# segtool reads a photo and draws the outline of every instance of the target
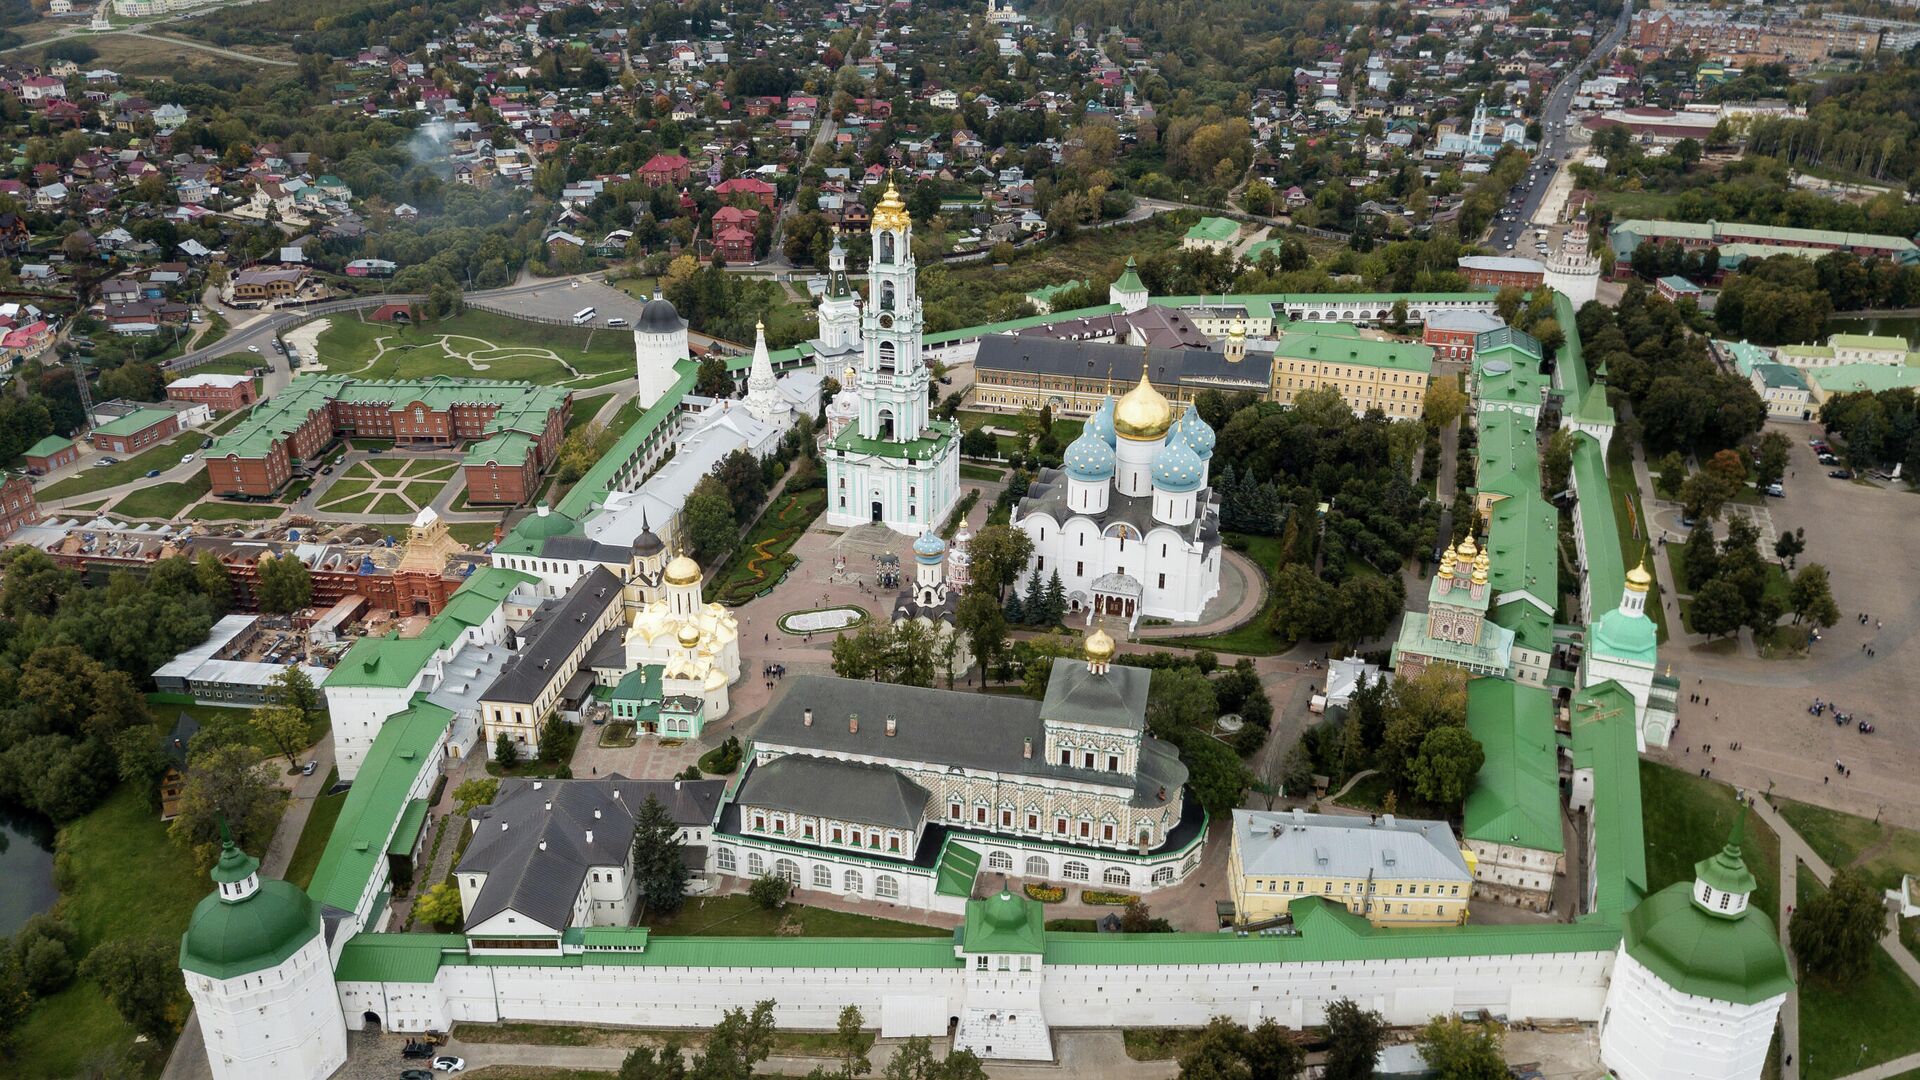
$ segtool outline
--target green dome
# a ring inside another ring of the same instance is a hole
[[[1675,989],[1688,994],[1741,1004],[1753,1004],[1793,990],[1793,982],[1772,921],[1753,907],[1734,919],[1711,915],[1694,904],[1690,882],[1679,882],[1651,896],[1626,916],[1625,943],[1627,953]]]
[[[1630,615],[1616,608],[1605,613],[1594,624],[1593,637],[1596,650],[1611,658],[1653,664],[1657,655],[1657,635],[1653,621],[1644,615]]]
[[[569,517],[557,511],[553,511],[542,504],[541,511],[527,517],[516,525],[514,533],[523,539],[538,540],[567,534],[573,531],[576,523]]]
[[[300,889],[282,880],[254,878],[258,862],[247,856],[228,838],[223,845],[222,856],[210,875],[218,886],[240,886],[243,891],[249,878],[253,878],[257,887],[235,899],[225,898],[219,890],[203,898],[196,907],[181,943],[180,963],[184,969],[221,980],[272,968],[321,932],[320,904]]]
[[[999,929],[1015,929],[1024,927],[1028,918],[1025,903],[1022,899],[1003,889],[1003,892],[982,902],[985,909],[983,917],[992,926]]]

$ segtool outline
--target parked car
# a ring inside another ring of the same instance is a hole
[[[191,452],[182,456],[180,462],[183,464],[191,463],[195,459],[196,455]]]
[[[612,317],[607,320],[606,325],[611,328],[623,327],[627,325],[627,319],[620,317]]]
[[[464,1060],[456,1056],[447,1055],[434,1058],[433,1067],[435,1071],[450,1073],[463,1071],[465,1066]]]
[[[153,469],[145,473],[145,478],[155,478],[161,476],[161,470]]]
[[[201,446],[202,449],[207,449],[212,447],[214,442],[213,438],[208,437],[203,439]]]
[[[117,463],[115,459],[103,457],[99,458],[92,462],[91,467],[96,468],[106,467]]]
[[[1778,482],[1774,482],[1765,488],[1767,496],[1776,497],[1784,497],[1785,493],[1783,485]]]
[[[320,470],[320,475],[330,475],[333,471],[333,465],[329,464],[322,467]]]
[[[1830,453],[1822,452],[1817,455],[1818,461],[1824,465],[1836,465],[1840,462],[1836,456]]]
[[[302,769],[302,775],[307,776],[312,776],[316,772],[317,762],[309,759],[304,765]]]
[[[261,352],[260,348],[256,345],[250,345],[246,347],[249,352],[257,354]]]
[[[1844,480],[1849,480],[1853,479],[1855,475],[1850,469],[1843,468],[1839,468],[1830,471],[1828,475],[1832,478]]]
[[[400,1080],[433,1080],[433,1075],[429,1070],[421,1069],[407,1069],[400,1072]]]
[[[415,1059],[424,1058],[429,1058],[433,1056],[433,1044],[424,1041],[409,1039],[404,1045],[402,1051],[403,1058]]]

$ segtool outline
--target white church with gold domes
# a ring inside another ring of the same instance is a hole
[[[1191,408],[1177,415],[1172,404],[1151,385],[1143,368],[1139,383],[1116,401],[1105,399],[1064,454],[1062,468],[1042,470],[1011,518],[1033,541],[1033,559],[1020,584],[1038,575],[1044,584],[1057,572],[1064,586],[1069,614],[1113,617],[1131,630],[1143,616],[1177,622],[1195,622],[1219,588],[1221,550],[1218,501],[1209,484],[1209,468],[1216,441],[1214,430]]]
[[[635,720],[638,733],[685,737],[697,736],[704,723],[724,717],[730,708],[729,687],[741,674],[739,631],[736,615],[720,603],[701,603],[703,576],[700,566],[683,552],[666,561],[664,544],[647,528],[633,543],[632,567],[625,588],[625,604],[631,619],[624,637],[626,674],[613,694],[616,716]],[[631,699],[636,716],[624,716],[621,706]]]

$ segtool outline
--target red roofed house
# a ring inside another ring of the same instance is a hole
[[[735,226],[717,229],[714,235],[714,249],[727,263],[745,263],[753,261],[754,232]]]
[[[746,194],[758,199],[765,209],[771,210],[775,207],[777,199],[777,190],[775,186],[765,181],[750,177],[737,177],[722,182],[713,189],[724,201],[737,194]]]
[[[686,158],[677,154],[657,154],[639,169],[639,179],[652,186],[686,183],[691,176],[691,162]]]

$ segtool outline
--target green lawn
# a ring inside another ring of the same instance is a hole
[[[616,381],[631,374],[633,359],[630,334],[617,330],[593,330],[534,323],[472,309],[461,316],[411,327],[384,325],[335,316],[318,339],[319,358],[328,371],[356,373],[367,378],[421,378],[442,375],[586,387]],[[388,351],[379,354],[383,341]]]
[[[1864,872],[1877,891],[1896,888],[1905,873],[1920,873],[1920,831],[1879,824],[1865,818],[1787,800],[1778,800],[1778,810],[1815,851],[1835,869],[1855,865]],[[1900,938],[1909,950],[1920,956],[1920,917],[1901,920]]]
[[[415,512],[414,507],[409,504],[407,500],[396,494],[383,494],[377,498],[367,512],[375,514],[392,515],[400,515],[411,514]]]
[[[631,399],[624,403],[606,423],[606,429],[609,437],[616,440],[633,426],[641,416],[643,411],[637,408],[634,400]]]
[[[1637,218],[1660,219],[1668,217],[1680,198],[1680,193],[1650,192],[1596,192],[1595,202],[1612,210],[1614,222]]]
[[[396,477],[402,475],[413,462],[403,458],[376,458],[355,463],[342,477],[347,478]]]
[[[1661,594],[1662,589],[1647,546],[1647,531],[1638,488],[1630,463],[1608,469],[1608,479],[1616,525],[1619,535],[1624,565],[1631,570],[1644,558],[1649,558],[1650,568],[1655,570],[1655,583],[1646,608],[1656,624],[1658,642],[1667,641],[1668,634]]]
[[[959,467],[959,475],[962,480],[970,480],[984,482],[996,482],[1003,481],[1006,477],[1006,471],[1002,468],[980,465],[967,462],[962,462]]]
[[[249,374],[265,365],[264,359],[246,354],[224,356],[197,365],[186,374],[190,375],[211,374]],[[198,348],[208,347],[213,342],[204,340]]]
[[[788,551],[808,526],[826,507],[826,492],[818,487],[797,493],[785,494],[769,506],[720,570],[710,577],[706,590],[707,598],[735,604],[746,602],[756,592],[773,584],[795,561]]]
[[[210,881],[166,835],[166,828],[142,792],[124,784],[101,806],[63,830],[58,841],[63,870],[60,909],[77,930],[82,951],[116,938],[154,936],[176,940],[183,933],[193,906],[212,889]],[[133,1033],[93,984],[82,979],[67,990],[39,1004],[17,1031],[16,1056],[10,1060],[7,1075],[25,1078],[76,1076],[90,1059],[123,1052],[132,1045]]]
[[[790,903],[778,911],[766,911],[743,893],[713,898],[689,898],[681,910],[670,917],[647,916],[640,921],[656,936],[768,936],[784,933],[790,936],[819,937],[945,937],[951,933],[945,929]]]
[[[1268,577],[1248,586],[1267,590],[1267,598],[1260,611],[1250,622],[1228,632],[1203,637],[1154,640],[1154,644],[1252,656],[1278,655],[1295,644],[1276,636],[1269,627],[1275,604]],[[1227,534],[1228,540],[1242,540],[1246,543],[1243,553],[1267,575],[1272,574],[1279,557],[1279,541],[1273,537],[1239,534]]]
[[[1916,987],[1883,950],[1875,947],[1868,971],[1857,983],[1836,987],[1816,978],[1801,976],[1799,1000],[1801,1075],[1808,1080],[1831,1080],[1920,1050],[1920,1024],[1911,1021],[1920,1014],[1920,987]],[[1798,871],[1798,902],[1803,905],[1824,890],[1804,865]]]
[[[318,863],[348,794],[344,791],[334,795],[322,795],[316,799],[289,862],[285,876],[286,880],[304,889],[310,884]],[[337,779],[337,769],[329,772],[323,791],[331,789]]]
[[[181,433],[165,443],[110,466],[84,468],[77,474],[40,489],[36,493],[41,503],[80,495],[137,481],[150,471],[156,469],[165,470],[179,465],[181,456],[198,452],[201,443],[207,436],[198,430]]]
[[[403,490],[405,497],[421,508],[430,504],[440,493],[445,484],[441,481],[420,481],[406,484]]]
[[[115,506],[115,514],[133,517],[157,518],[170,520],[188,505],[207,495],[211,484],[203,471],[188,482],[168,482],[137,490],[123,497]]]
[[[448,524],[449,535],[471,548],[480,548],[493,539],[497,525],[489,522],[461,522]]]
[[[208,501],[187,509],[183,516],[195,520],[218,521],[263,521],[278,518],[286,512],[286,507],[270,504],[251,504]]]
[[[569,415],[565,428],[564,434],[569,435],[595,418],[613,393],[607,393],[583,397],[575,397],[571,404]]]
[[[1731,786],[1643,760],[1640,766],[1648,890],[1657,891],[1676,881],[1692,881],[1695,863],[1719,851],[1741,811]],[[1775,923],[1778,915],[1779,841],[1757,816],[1747,815],[1743,856],[1757,883],[1750,906]]]

